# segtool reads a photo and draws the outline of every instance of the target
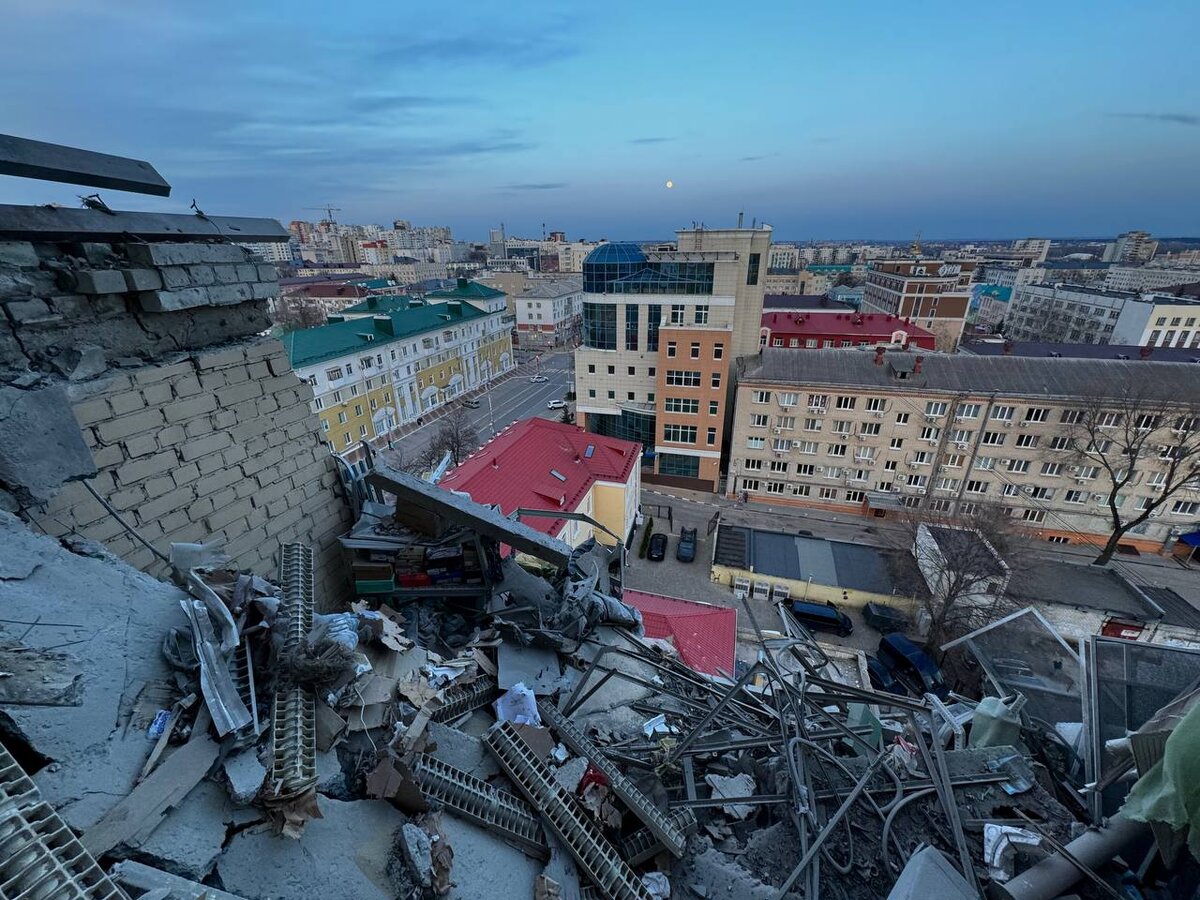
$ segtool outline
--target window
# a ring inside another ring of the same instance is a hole
[[[1085,413],[1081,410],[1063,410],[1060,416],[1060,423],[1065,424],[1078,424],[1085,421]]]
[[[751,427],[762,428],[768,427],[769,419],[769,414],[752,414],[750,423]]]
[[[936,484],[936,489],[941,491],[952,492],[957,491],[961,483],[959,479],[944,477],[940,477]]]
[[[1086,451],[1090,453],[1106,454],[1111,448],[1113,443],[1111,440],[1101,440],[1099,441],[1090,441],[1087,445]]]
[[[798,394],[794,392],[778,392],[777,397],[778,403],[783,407],[789,407],[797,405],[798,401]]]
[[[709,309],[708,305],[697,305],[694,310],[694,324],[701,325],[707,325],[709,320]]]
[[[322,431],[328,432],[330,428],[330,423],[326,420],[321,420]]]
[[[828,395],[820,394],[810,394],[808,397],[808,408],[814,410],[823,410],[827,409],[828,401]]]
[[[363,413],[363,408],[361,404],[356,404],[354,407],[354,412],[355,416],[361,416]]]
[[[786,460],[771,460],[769,466],[769,468],[772,473],[778,473],[785,474],[788,472],[789,464]]]
[[[593,349],[608,350],[617,350],[617,333],[616,306],[612,304],[584,302],[582,312],[582,336],[584,345]]]
[[[915,476],[909,476],[908,483],[912,488],[922,489],[926,488],[928,484],[928,476],[922,475]]]
[[[656,367],[648,367],[647,375],[652,378],[656,376]]]
[[[723,354],[724,346],[722,342],[714,343],[713,352],[713,359],[718,360],[723,358]]]
[[[756,492],[760,490],[760,482],[756,479],[742,479],[742,486],[743,490]]]
[[[708,413],[711,417],[719,414],[719,401],[711,400],[709,402]]]
[[[1030,488],[1030,495],[1033,499],[1049,501],[1053,499],[1055,493],[1053,489],[1044,487],[1035,487]]]
[[[1005,484],[1003,488],[1002,495],[1006,497],[1017,496],[1021,493],[1020,486],[1013,484]]]
[[[783,438],[775,438],[772,443],[772,449],[776,452],[782,453],[787,452],[791,444],[790,440]]]
[[[751,253],[748,257],[748,262],[746,282],[747,285],[757,285],[759,280],[759,274],[761,253]]]
[[[844,435],[850,435],[852,428],[852,423],[848,420],[834,420],[832,424],[832,429],[835,434]]]
[[[631,304],[627,304],[625,308],[625,349],[631,351],[636,351],[638,347],[639,309],[636,305]]]
[[[343,434],[343,446],[349,446],[351,442],[351,433],[347,432]]]
[[[748,449],[763,449],[765,446],[765,438],[761,437],[749,437],[747,440],[747,445]]]
[[[589,398],[594,398],[596,397],[596,393],[595,389],[589,389],[588,394]]]
[[[776,426],[785,430],[794,430],[796,420],[794,416],[788,416],[780,415],[776,417]]]
[[[744,462],[743,468],[747,471],[760,471],[763,466],[763,462],[761,459],[747,458]]]
[[[860,490],[848,490],[846,496],[846,500],[849,502],[862,502],[866,497],[865,493]]]
[[[711,387],[715,389],[720,388],[721,384],[721,373],[713,372],[711,378]]]
[[[770,402],[771,394],[769,391],[755,390],[752,395],[752,402],[756,404],[765,404]]]
[[[815,338],[807,338],[805,342],[805,347],[807,348],[814,349],[818,347],[818,340]]]
[[[1081,480],[1091,480],[1096,478],[1099,472],[1099,468],[1095,466],[1085,466],[1079,468],[1079,472],[1075,473],[1077,478]]]
[[[1009,472],[1018,473],[1024,473],[1028,472],[1030,465],[1030,461],[1028,460],[1008,459],[1006,466]]]
[[[1136,511],[1143,512],[1150,508],[1154,501],[1154,498],[1148,497],[1139,498],[1135,506]]]
[[[327,378],[331,381],[339,379],[343,377],[343,369],[340,367],[334,367],[327,370],[326,373]]]
[[[1109,412],[1100,414],[1097,419],[1097,423],[1099,427],[1117,427],[1122,423],[1123,417],[1121,413]]]
[[[1036,448],[1039,442],[1039,435],[1021,434],[1016,438],[1016,447],[1021,448]]]
[[[663,427],[663,438],[665,442],[695,444],[697,433],[697,426],[691,426],[666,423]]]
[[[893,460],[885,461],[884,468],[887,471],[896,471],[898,466],[897,465],[897,461]]]
[[[1161,416],[1153,414],[1141,414],[1136,417],[1135,422],[1135,427],[1139,430],[1149,431],[1158,427],[1161,423]]]
[[[355,384],[351,384],[349,390],[350,396],[358,396],[358,386]]]
[[[635,392],[629,391],[627,394],[627,401],[635,401]]]
[[[919,451],[913,454],[912,465],[916,466],[928,465],[932,455],[926,451]]]
[[[973,431],[965,429],[953,429],[950,434],[950,441],[956,444],[962,445],[969,443],[973,435]]]
[[[978,457],[975,462],[975,468],[982,470],[993,470],[995,467],[995,459],[992,457]]]
[[[323,402],[321,398],[318,397],[313,400],[315,410],[321,410],[323,407]]]
[[[678,454],[666,453],[660,453],[657,460],[659,473],[665,475],[674,475],[694,478],[698,476],[699,468],[699,459],[696,457]]]
[[[860,423],[860,434],[864,436],[876,436],[880,434],[881,426],[877,421],[872,423]]]
[[[978,418],[980,410],[980,403],[967,403],[960,406],[956,414],[956,419],[967,420]]]
[[[664,412],[698,415],[699,403],[698,399],[694,399],[668,397],[664,399]]]
[[[947,407],[947,403],[942,401],[931,401],[926,403],[925,416],[940,417],[946,414]]]
[[[613,390],[609,390],[608,392],[607,390],[607,398],[611,400],[616,398],[615,397],[615,393]]]
[[[786,483],[775,481],[767,481],[766,493],[781,495],[785,492],[786,487]]]
[[[839,443],[837,444],[829,444],[827,452],[830,456],[839,457],[845,457],[847,454],[847,445]]]
[[[799,453],[806,455],[816,455],[818,447],[817,442],[809,441],[794,441],[792,445]]]
[[[595,372],[595,365],[593,364],[589,364],[587,368],[588,373],[590,374],[594,374]]]
[[[715,427],[708,427],[706,437],[706,442],[709,447],[715,445],[716,440],[717,430]]]
[[[1030,408],[1026,410],[1024,418],[1025,422],[1039,423],[1048,421],[1050,413],[1050,408]]]
[[[648,324],[647,331],[647,351],[657,351],[659,344],[659,329],[661,322],[662,310],[662,306],[657,304],[647,307],[647,314]]]
[[[690,346],[690,359],[700,359],[700,346],[701,346],[699,342],[692,342]]]
[[[855,407],[857,398],[852,396],[838,396],[836,399],[836,409],[841,410],[853,410]]]
[[[982,444],[990,446],[1002,446],[1005,442],[1006,435],[1002,432],[984,431],[982,438]]]
[[[1195,516],[1200,510],[1200,502],[1179,500],[1174,502],[1171,511],[1171,515],[1188,516]]]
[[[804,430],[816,432],[821,430],[822,419],[817,418],[806,418],[804,421]]]
[[[374,412],[377,408],[377,402],[375,398],[371,398],[369,401],[369,408]]]
[[[793,485],[793,494],[796,496],[810,496],[811,489],[809,485],[795,484],[797,485]]]
[[[856,469],[851,477],[852,480],[862,482],[869,480],[870,474],[870,469]]]
[[[991,419],[999,421],[1011,422],[1014,416],[1015,408],[1011,406],[997,406],[992,409]]]
[[[634,376],[636,373],[636,367],[630,365],[627,369],[627,374],[630,376]]]
[[[346,411],[340,411],[337,415],[337,420],[339,424],[344,424],[348,421]]]
[[[947,468],[961,468],[963,465],[964,456],[961,454],[949,454],[944,459],[942,465]]]
[[[838,500],[838,493],[836,489],[827,487],[822,487],[819,491],[819,498],[825,500]]]
[[[1069,437],[1061,436],[1055,436],[1050,440],[1049,449],[1053,451],[1066,451],[1071,449],[1072,445],[1072,441]]]
[[[939,438],[941,432],[940,428],[933,426],[926,426],[922,428],[921,435],[921,439],[935,444]]]
[[[1023,521],[1035,523],[1041,523],[1045,521],[1046,513],[1044,510],[1036,509],[1024,509],[1021,517]]]
[[[1077,490],[1068,490],[1064,496],[1064,503],[1081,504],[1085,503],[1088,497],[1088,492]]]
[[[609,365],[607,368],[607,374],[611,376],[611,375],[615,375],[615,366]]]
[[[680,325],[684,324],[685,305],[679,304],[672,304],[670,308],[670,324],[675,325]]]
[[[667,346],[667,358],[675,358],[677,354],[677,343],[673,341],[668,341]]]
[[[889,445],[889,449],[894,450],[898,450],[902,449],[903,445],[903,439],[899,438],[892,438]]]
[[[1043,463],[1041,470],[1041,474],[1044,476],[1061,476],[1063,465],[1058,463]]]
[[[359,425],[359,437],[366,437],[367,433],[367,425]]]
[[[876,412],[883,412],[885,408],[885,402],[884,398],[867,398],[865,407],[867,411]]]
[[[966,492],[974,494],[982,495],[987,493],[989,486],[987,482],[980,480],[969,480],[966,485]]]
[[[815,474],[815,467],[811,464],[798,464],[796,466],[796,473],[798,476],[811,477]]]
[[[908,424],[909,420],[909,413],[898,413],[896,417],[896,424],[901,425]]]
[[[701,373],[697,371],[673,370],[667,370],[666,375],[666,382],[667,386],[699,387]]]

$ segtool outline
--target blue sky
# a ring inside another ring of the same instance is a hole
[[[593,239],[662,237],[693,221],[729,226],[739,210],[773,225],[780,239],[950,237],[1104,235],[1141,227],[1162,235],[1200,235],[1200,82],[1194,66],[1200,4],[1192,2],[819,3],[615,2],[600,4],[321,2],[162,3],[145,0],[0,0],[4,52],[0,54],[0,128],[8,133],[150,159],[176,188],[170,200],[107,192],[111,206],[185,210],[193,197],[209,213],[318,218],[308,207],[333,202],[341,220],[450,224],[459,236],[480,239],[501,220],[511,233],[539,234],[542,226]],[[73,187],[0,179],[0,202],[76,202]]]

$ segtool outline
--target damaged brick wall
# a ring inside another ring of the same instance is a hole
[[[0,242],[0,389],[21,400],[20,391],[60,396],[63,387],[98,472],[88,481],[144,538],[163,551],[176,541],[221,542],[237,564],[267,575],[274,571],[279,544],[298,540],[314,547],[321,599],[332,600],[346,589],[338,538],[350,525],[334,459],[320,440],[311,387],[293,373],[281,343],[262,334],[270,327],[265,301],[278,292],[274,267],[256,262],[245,250],[230,244],[129,242],[125,244]],[[21,513],[52,535],[76,534],[99,541],[137,567],[162,576],[166,568],[128,534],[79,483],[69,481],[52,497],[25,490],[10,461],[0,460],[0,503]],[[32,429],[2,420],[6,443],[24,439],[12,431]],[[41,397],[23,406],[49,418],[55,413]]]

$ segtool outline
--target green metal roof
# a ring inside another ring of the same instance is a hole
[[[359,302],[343,309],[342,313],[369,313],[384,314],[408,309],[413,296],[407,295],[375,295],[370,296]]]
[[[385,316],[353,319],[287,333],[282,340],[293,368],[300,367],[374,348],[421,334],[484,318],[487,314],[467,304],[458,304],[455,308],[445,302],[390,313]]]
[[[468,299],[490,299],[505,296],[504,292],[492,288],[475,281],[459,277],[456,287],[428,293],[426,296],[433,298]]]

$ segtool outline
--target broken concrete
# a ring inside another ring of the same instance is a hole
[[[442,830],[454,852],[453,879],[456,885],[450,896],[454,900],[476,900],[487,897],[506,898],[519,898],[532,897],[535,879],[543,870],[542,864],[509,845],[498,840],[487,830],[451,815],[442,815],[441,820]]]
[[[205,780],[195,788],[179,806],[171,810],[162,822],[148,834],[126,842],[115,851],[115,855],[135,858],[175,875],[195,881],[203,880],[212,870],[221,852],[229,830],[235,822],[235,807],[221,786]]]
[[[229,793],[232,800],[239,805],[249,804],[258,794],[268,771],[258,759],[254,751],[250,750],[229,755],[223,762],[223,769],[229,785]]]
[[[490,780],[499,773],[499,767],[484,746],[482,740],[463,731],[432,721],[426,728],[427,738],[438,745],[431,755],[440,760],[483,780]]]
[[[84,441],[65,390],[56,384],[25,390],[0,384],[0,431],[11,438],[0,443],[0,483],[23,503],[41,504],[53,499],[65,481],[93,476],[98,471],[90,450]]]

